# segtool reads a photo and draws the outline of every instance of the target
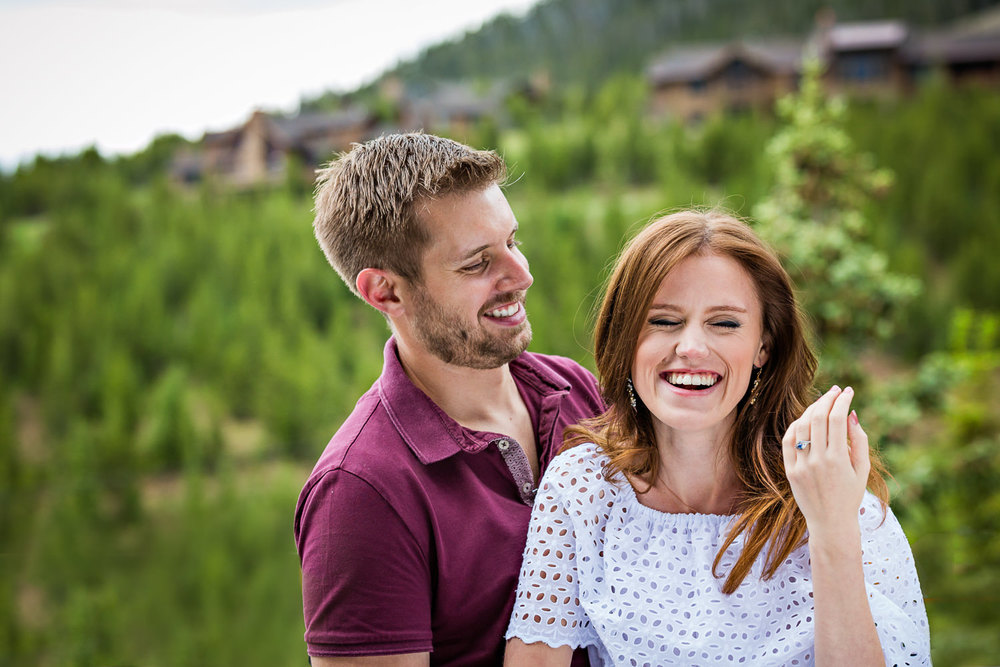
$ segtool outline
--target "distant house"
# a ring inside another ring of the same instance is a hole
[[[392,81],[382,91],[385,98],[394,108],[395,121],[390,124],[380,121],[374,112],[364,107],[356,106],[329,113],[314,112],[290,116],[275,115],[256,110],[244,124],[229,130],[205,133],[198,149],[179,152],[174,158],[172,171],[175,182],[189,184],[208,178],[236,187],[283,182],[291,165],[301,166],[305,180],[312,180],[316,167],[332,159],[336,153],[347,150],[353,142],[361,142],[385,133],[420,130],[439,131],[460,137],[468,133],[475,124],[487,117],[495,117],[502,107],[502,89],[495,87],[481,94],[462,84],[441,82],[423,96],[407,92],[400,81]]]
[[[651,65],[647,76],[653,88],[652,103],[654,112],[673,115],[686,119],[697,119],[717,110],[737,110],[766,108],[771,106],[777,97],[794,89],[800,72],[802,47],[800,43],[776,42],[755,44],[740,43],[718,46],[705,46],[676,49]]]
[[[826,65],[825,83],[831,91],[849,93],[856,96],[896,96],[908,89],[911,83],[911,74],[905,49],[910,35],[907,26],[898,20],[834,25],[828,29],[821,29],[815,38],[819,57]]]
[[[477,123],[487,118],[496,118],[502,109],[502,102],[505,92],[501,86],[496,85],[485,91],[480,92],[466,84],[454,82],[440,82],[429,93],[422,95],[409,94],[400,101],[400,124],[403,129],[408,130],[446,131],[450,134],[461,137],[467,135]]]
[[[796,88],[805,53],[814,53],[825,66],[824,81],[831,91],[862,97],[893,97],[908,93],[932,70],[941,71],[955,84],[973,83],[1000,87],[1000,13],[994,10],[969,19],[965,24],[943,31],[916,33],[901,21],[880,21],[838,24],[831,21],[822,22],[810,39],[688,46],[671,50],[648,66],[647,78],[652,89],[652,111],[659,115],[669,115],[686,120],[695,120],[715,111],[769,108],[778,97]]]
[[[312,113],[286,117],[255,111],[243,125],[226,131],[206,133],[202,139],[200,152],[194,155],[189,152],[177,156],[174,163],[175,180],[188,183],[208,177],[239,187],[278,182],[286,178],[290,163],[300,165],[310,173],[315,166],[332,158],[335,152],[348,149],[351,143],[368,139],[376,123],[373,115],[363,108],[352,108],[329,114]]]
[[[947,32],[919,35],[912,39],[906,50],[906,58],[914,79],[918,80],[935,70],[941,71],[953,83],[959,85],[981,85],[1000,88],[1000,7],[976,20],[961,24]]]

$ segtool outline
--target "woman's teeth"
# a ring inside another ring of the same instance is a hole
[[[709,373],[688,373],[672,372],[666,374],[666,379],[670,384],[681,387],[695,387],[702,388],[712,386],[718,382],[719,376]]]

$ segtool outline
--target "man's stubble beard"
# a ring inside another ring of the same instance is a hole
[[[462,317],[447,310],[422,290],[417,290],[414,295],[414,303],[421,317],[414,319],[414,332],[420,342],[433,354],[444,362],[454,365],[483,370],[497,368],[511,361],[524,352],[531,340],[532,332],[527,318],[522,324],[507,331],[501,328],[493,335],[480,325],[478,319],[470,326],[462,321]],[[515,300],[524,307],[523,291],[503,296],[486,309]]]

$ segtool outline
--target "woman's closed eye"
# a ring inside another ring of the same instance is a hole
[[[673,327],[681,325],[682,321],[678,319],[658,317],[649,319],[650,325],[660,327]],[[708,323],[712,326],[724,329],[737,329],[743,326],[741,322],[734,320],[727,319]]]

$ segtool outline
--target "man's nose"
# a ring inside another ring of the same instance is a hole
[[[503,273],[500,282],[500,290],[505,291],[513,291],[526,290],[534,281],[528,267],[528,260],[515,245],[504,256]]]

